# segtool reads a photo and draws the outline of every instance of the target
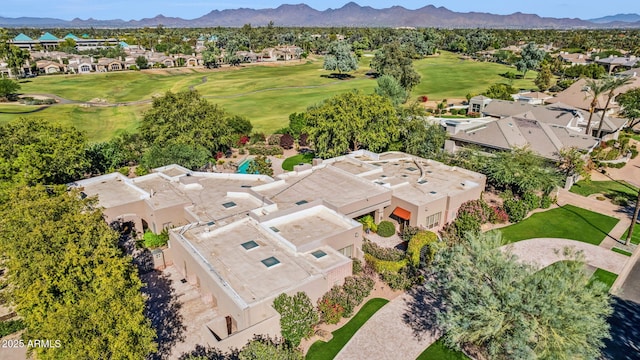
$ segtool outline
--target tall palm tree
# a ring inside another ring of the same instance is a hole
[[[608,77],[605,81],[605,87],[607,92],[607,101],[603,110],[598,128],[597,135],[598,138],[601,138],[601,131],[605,115],[608,109],[610,102],[615,96],[614,91],[619,88],[632,82],[632,78],[629,74],[625,76],[612,76]]]
[[[606,82],[592,79],[586,79],[586,85],[588,89],[587,92],[592,98],[590,103],[588,123],[585,131],[586,135],[591,135],[590,129],[593,115],[598,105],[598,99],[607,89],[605,88]]]

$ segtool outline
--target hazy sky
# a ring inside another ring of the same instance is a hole
[[[83,19],[91,17],[98,19],[114,19],[118,18],[126,20],[150,17],[160,14],[188,19],[199,17],[213,10],[233,9],[242,7],[249,8],[274,8],[284,3],[290,4],[305,3],[315,9],[322,10],[342,7],[348,0],[296,0],[292,1],[280,0],[244,0],[228,1],[184,0],[105,0],[101,1],[91,0],[1,0],[0,17],[20,17],[24,16],[41,17],[51,17],[69,20],[77,17]],[[443,6],[451,10],[461,12],[488,12],[498,14],[510,14],[515,12],[534,13],[543,16],[589,19],[621,13],[640,13],[640,1],[620,0],[601,1],[593,0],[544,0],[522,1],[486,0],[451,0],[447,1],[425,0],[361,0],[355,2],[362,6],[367,5],[376,8],[384,8],[397,5],[410,9],[415,9],[428,5]]]

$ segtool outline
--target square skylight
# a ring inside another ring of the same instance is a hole
[[[249,250],[255,248],[259,246],[254,240],[251,240],[246,242],[241,244],[241,245],[245,250]]]
[[[280,264],[280,262],[277,258],[273,257],[270,257],[260,261],[268,268],[270,268],[276,265]]]
[[[317,250],[311,253],[316,259],[319,259],[327,255],[324,251],[321,250]]]
[[[418,184],[424,184],[428,182],[428,180],[424,179],[420,180],[419,179]]]
[[[213,221],[211,221],[206,224],[209,226],[211,226],[215,224],[215,222]]]
[[[229,208],[233,207],[237,205],[235,202],[231,201],[229,202],[223,203],[222,205],[223,207],[228,209]]]

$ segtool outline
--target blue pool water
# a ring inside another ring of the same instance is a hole
[[[247,174],[247,170],[252,160],[248,159],[246,159],[239,164],[238,168],[237,173],[246,174]]]

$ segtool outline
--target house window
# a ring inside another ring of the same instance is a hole
[[[430,229],[435,227],[439,226],[441,218],[441,212],[438,212],[438,213],[428,216],[426,219],[425,227]]]
[[[480,104],[474,104],[476,103],[472,104],[472,112],[479,113],[480,111]]]
[[[343,255],[350,258],[353,254],[353,245],[350,245],[346,247],[339,250],[338,251]]]

